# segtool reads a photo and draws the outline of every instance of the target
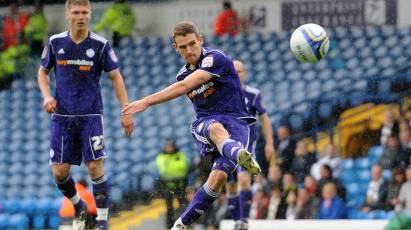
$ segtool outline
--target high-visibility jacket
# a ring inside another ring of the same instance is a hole
[[[94,31],[96,32],[107,29],[111,35],[114,32],[120,33],[118,34],[123,37],[131,35],[135,26],[136,18],[131,8],[128,4],[124,3],[115,3],[109,8],[107,10],[104,14],[99,22],[95,25]]]
[[[31,16],[30,17],[27,25],[24,29],[24,34],[27,39],[35,41],[41,41],[45,38],[47,31],[47,22],[43,14],[42,13],[38,13]]]

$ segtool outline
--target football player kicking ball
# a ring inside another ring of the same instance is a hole
[[[192,132],[201,155],[211,154],[215,155],[212,170],[206,182],[196,193],[188,207],[174,224],[173,229],[185,229],[204,213],[218,196],[228,177],[235,169],[237,164],[243,167],[252,175],[260,174],[261,170],[259,166],[247,149],[249,142],[249,125],[255,122],[255,118],[249,115],[245,103],[244,92],[232,60],[219,50],[203,47],[203,38],[199,33],[196,25],[190,22],[181,22],[174,27],[173,34],[173,45],[175,49],[187,63],[181,69],[177,75],[177,82],[158,92],[133,102],[123,110],[123,115],[142,112],[150,106],[165,102],[186,94],[192,102],[197,115],[197,120],[192,123]]]
[[[103,70],[108,73],[121,106],[124,107],[128,102],[127,94],[122,77],[119,70],[117,57],[106,39],[89,31],[88,26],[91,15],[91,6],[89,0],[66,0],[66,16],[69,26],[69,30],[50,37],[47,45],[44,49],[38,74],[38,83],[44,99],[44,110],[51,114],[51,139],[50,162],[55,180],[58,188],[73,204],[75,208],[75,217],[73,223],[73,229],[84,229],[87,209],[85,202],[81,200],[75,188],[75,184],[69,173],[71,165],[80,165],[83,158],[87,166],[93,185],[93,192],[97,208],[97,229],[107,229],[108,210],[109,204],[109,184],[104,172],[103,159],[107,157],[104,150],[103,127],[103,119],[102,115],[103,109],[99,80]],[[122,122],[126,135],[130,135],[133,130],[132,116],[122,116]],[[55,98],[51,96],[48,73],[54,67],[56,83],[56,89]]]

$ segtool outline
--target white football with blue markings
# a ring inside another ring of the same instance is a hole
[[[290,40],[290,47],[292,52],[297,59],[302,62],[307,63],[316,63],[326,56],[328,52],[329,48],[329,38],[325,30],[319,25],[310,23],[312,24],[305,24],[297,28],[293,33]]]

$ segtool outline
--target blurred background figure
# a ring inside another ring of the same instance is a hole
[[[278,155],[278,162],[281,166],[282,171],[285,172],[289,171],[292,162],[295,156],[294,150],[295,151],[296,144],[295,140],[291,137],[290,128],[286,125],[281,125],[277,130],[277,134],[275,138],[274,139],[274,145],[277,151],[276,151]]]
[[[398,168],[393,170],[392,176],[392,180],[389,182],[387,192],[386,206],[385,209],[388,210],[393,210],[396,206],[400,204],[400,202],[398,198],[402,184],[405,182],[405,177],[404,170]]]
[[[43,6],[42,1],[38,0],[33,3],[34,10],[32,16],[31,14],[27,25],[24,29],[24,38],[28,41],[30,48],[31,54],[39,56],[41,54],[43,47],[43,42],[47,34],[48,24],[43,12]]]
[[[28,23],[29,19],[29,15],[27,12],[19,10],[19,6],[17,2],[13,2],[9,7],[9,14],[3,17],[2,22],[2,33],[3,39],[2,50],[14,45],[17,45],[22,42],[23,32]]]
[[[189,166],[189,162],[185,154],[178,149],[176,145],[175,140],[171,139],[167,139],[162,152],[158,154],[156,160],[156,164],[160,174],[159,188],[163,198],[166,200],[167,213],[166,220],[166,227],[170,229],[173,225],[175,220],[175,216],[181,214],[175,211],[173,204],[174,197],[178,199],[179,205],[179,210],[184,210],[187,203],[185,192],[187,183],[187,177]]]
[[[361,211],[368,212],[372,210],[383,209],[384,209],[387,196],[388,183],[382,176],[382,167],[379,165],[374,165],[371,170],[371,177],[372,179],[369,184],[368,187],[366,194],[366,200],[364,205]]]
[[[321,219],[343,219],[347,218],[346,205],[344,201],[338,196],[337,195],[336,187],[334,183],[327,183],[323,186],[322,193],[322,197],[319,208],[318,214],[318,218]]]
[[[112,39],[112,46],[117,48],[121,40],[125,37],[131,36],[134,30],[136,22],[136,17],[131,7],[127,4],[125,0],[116,0],[112,6],[108,8],[100,20],[95,26],[94,31],[99,32],[103,30],[107,30]]]
[[[409,166],[406,170],[406,182],[402,184],[399,194],[398,201],[399,199],[399,203],[396,208],[396,209],[405,211],[406,212],[411,212],[411,169]]]
[[[89,229],[94,228],[96,224],[96,219],[97,213],[95,200],[93,194],[93,193],[88,190],[88,184],[86,179],[82,178],[75,184],[75,186],[79,195],[87,204],[87,213],[86,228]],[[71,201],[67,198],[63,196],[63,202],[60,209],[59,213],[63,224],[66,223],[67,225],[71,225],[73,219],[75,214],[75,210],[73,205]]]
[[[380,144],[383,146],[386,146],[388,141],[388,138],[391,136],[398,136],[399,132],[399,124],[397,120],[396,121],[395,116],[392,110],[387,110],[386,112],[385,110],[383,124],[381,128]]]
[[[315,219],[317,215],[318,211],[319,201],[315,196],[308,192],[309,191],[305,188],[303,187],[298,189],[296,204],[296,218],[299,219]]]
[[[311,175],[317,180],[321,179],[320,178],[320,167],[325,164],[330,166],[333,170],[333,175],[338,178],[341,174],[342,170],[341,163],[341,159],[338,155],[338,153],[335,145],[331,143],[327,145],[325,153],[323,157],[319,159],[316,163],[312,165],[311,170]]]
[[[238,16],[236,11],[233,9],[230,1],[224,1],[223,3],[223,7],[222,11],[218,14],[214,23],[214,33],[216,36],[220,36],[226,34],[233,36],[238,34],[241,30],[241,22]]]
[[[295,175],[297,184],[302,184],[306,175],[309,175],[311,167],[315,162],[316,161],[316,157],[314,153],[308,152],[307,146],[305,142],[301,140],[297,142],[297,143],[295,151],[295,155],[294,159],[291,164],[290,171],[292,171]]]
[[[320,169],[320,180],[318,181],[318,185],[317,194],[320,198],[321,195],[323,190],[323,186],[328,183],[333,183],[335,187],[336,187],[337,195],[344,200],[345,200],[346,196],[346,190],[338,178],[336,178],[333,176],[333,172],[330,166],[328,165],[322,165]]]
[[[399,165],[399,159],[401,155],[400,146],[399,139],[398,141],[398,136],[394,134],[393,134],[389,136],[388,137],[386,144],[383,148],[383,152],[380,157],[379,161],[379,165],[384,169],[392,170],[393,169],[397,166]]]

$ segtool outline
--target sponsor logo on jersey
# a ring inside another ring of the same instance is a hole
[[[65,52],[63,48],[61,48],[58,52],[58,54],[64,54]]]
[[[75,60],[57,60],[57,65],[65,66],[72,65],[79,66],[79,70],[82,71],[91,71],[91,67],[95,64],[94,63],[93,61],[82,60],[79,59]]]
[[[217,90],[213,87],[214,85],[214,83],[213,82],[209,82],[205,84],[204,84],[200,87],[196,89],[189,93],[188,92],[188,96],[191,100],[194,96],[201,94],[202,94],[204,98],[208,97],[209,96],[215,92]]]

